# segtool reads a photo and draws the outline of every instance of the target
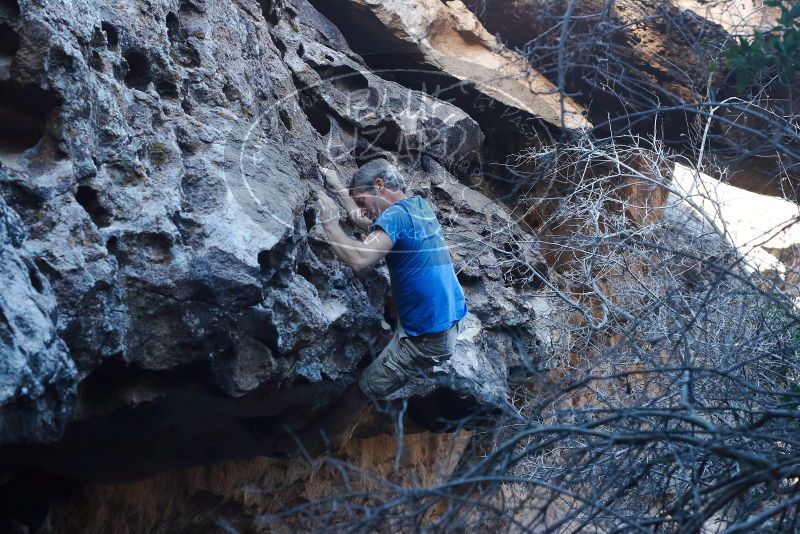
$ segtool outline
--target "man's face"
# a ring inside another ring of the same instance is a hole
[[[357,190],[352,192],[351,196],[361,211],[361,215],[373,221],[378,217],[385,207],[385,202],[378,194],[377,190],[373,187]]]

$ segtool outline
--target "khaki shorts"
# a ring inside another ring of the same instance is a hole
[[[373,400],[385,397],[404,386],[415,376],[422,376],[425,372],[447,360],[452,356],[457,336],[461,329],[462,319],[449,329],[440,333],[417,336],[409,336],[399,324],[391,340],[376,359],[364,370],[358,381],[360,389]]]

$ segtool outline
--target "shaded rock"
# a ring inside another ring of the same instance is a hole
[[[560,98],[553,85],[543,76],[528,66],[523,58],[496,41],[460,0],[448,1],[425,0],[412,3],[397,1],[381,2],[369,0],[346,0],[333,3],[326,8],[337,11],[359,29],[361,43],[354,44],[359,53],[388,53],[409,56],[423,69],[440,71],[474,87],[482,94],[511,107],[540,118],[556,126],[571,129],[585,128],[591,126],[584,117],[585,110],[568,97]],[[323,10],[323,2],[317,2],[318,7]]]
[[[347,484],[355,491],[378,492],[386,488],[381,481],[387,478],[397,485],[410,487],[416,484],[434,485],[443,482],[456,467],[459,458],[469,443],[470,433],[463,431],[454,435],[421,433],[404,436],[399,451],[397,438],[387,435],[353,439],[336,457],[337,461],[373,475],[363,478],[348,470],[345,477],[339,463],[306,463],[298,459],[289,463],[262,457],[222,463],[163,474],[137,483],[113,486],[97,484],[88,485],[56,506],[53,512],[53,523],[68,531],[79,530],[87,534],[104,532],[109,528],[120,533],[136,533],[150,528],[154,524],[174,532],[200,532],[221,530],[221,526],[241,532],[287,532],[312,531],[325,527],[314,518],[298,514],[284,517],[277,515],[284,507],[335,496],[343,484]],[[87,508],[93,511],[89,518],[86,513]]]
[[[720,26],[689,11],[685,11],[669,2],[648,2],[629,0],[608,3],[603,1],[519,0],[500,2],[468,2],[489,31],[525,55],[536,69],[554,83],[563,75],[567,92],[588,107],[591,121],[608,129],[609,112],[613,121],[610,127],[617,133],[630,126],[646,132],[652,123],[653,115],[625,119],[626,114],[641,112],[656,113],[657,109],[704,99],[709,66],[714,59],[704,54],[713,49],[709,44],[721,45],[728,35]],[[683,111],[668,111],[657,113],[669,121],[668,128],[686,129],[686,117]]]
[[[453,105],[378,77],[346,54],[310,40],[294,31],[287,22],[283,21],[275,27],[275,35],[285,46],[284,60],[292,72],[296,84],[301,105],[309,121],[321,136],[328,138],[333,128],[341,144],[334,147],[327,141],[327,148],[340,156],[347,152],[359,161],[365,161],[385,151],[417,159],[424,155],[432,157],[450,169],[457,170],[477,158],[484,137],[477,123],[464,111]]]
[[[76,370],[64,343],[58,336],[56,328],[56,300],[48,281],[24,247],[25,231],[19,218],[0,196],[0,282],[3,288],[0,298],[0,410],[0,444],[17,442],[50,441],[59,438],[68,420],[76,392]]]
[[[702,128],[713,114],[705,145],[706,154],[721,166],[730,167],[730,182],[753,192],[796,199],[800,190],[800,153],[789,122],[784,118],[798,115],[796,99],[787,98],[793,90],[772,79],[761,80],[743,102],[733,86],[734,77],[725,67],[724,51],[738,33],[762,29],[776,20],[777,12],[752,1],[722,8],[692,1],[645,2],[640,0],[604,1],[519,0],[507,1],[481,0],[467,3],[487,29],[530,60],[531,66],[554,83],[563,78],[565,91],[589,110],[589,118],[602,136],[619,135],[629,130],[645,137],[661,130],[668,145],[696,152]],[[728,33],[736,20],[735,33]]]
[[[533,271],[546,275],[536,244],[499,206],[455,180],[471,176],[479,165],[484,136],[477,122],[456,105],[374,75],[347,45],[338,30],[306,1],[285,2],[212,3],[196,1],[119,4],[76,1],[51,12],[33,7],[19,12],[19,45],[11,60],[8,83],[14,95],[32,94],[36,137],[24,146],[4,145],[0,158],[9,171],[0,175],[0,192],[28,230],[25,252],[53,288],[38,338],[65,361],[63,371],[43,371],[36,381],[59,384],[60,401],[38,406],[53,430],[31,426],[25,440],[56,443],[22,447],[19,433],[9,435],[2,468],[33,467],[71,478],[110,482],[137,480],[167,470],[260,454],[263,446],[248,428],[249,419],[268,420],[268,429],[299,428],[328,406],[384,346],[391,334],[388,275],[384,266],[358,277],[335,257],[325,240],[315,210],[319,163],[335,164],[347,178],[361,163],[378,155],[393,160],[415,189],[430,198],[443,222],[472,309],[468,329],[451,364],[437,370],[435,380],[414,384],[407,390],[430,425],[438,425],[432,405],[460,410],[504,402],[509,370],[534,367],[541,355],[530,298],[539,289]],[[10,373],[8,391],[20,391],[22,375]],[[28,410],[8,403],[8,418],[21,418]],[[77,367],[77,375],[69,374],[67,351]]]

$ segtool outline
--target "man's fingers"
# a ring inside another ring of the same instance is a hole
[[[320,213],[320,217],[323,223],[324,222],[334,219],[338,219],[338,209],[330,198],[324,193],[320,192],[318,199],[318,204]]]

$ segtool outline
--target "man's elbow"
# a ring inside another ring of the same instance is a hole
[[[355,273],[359,275],[364,273],[368,271],[372,266],[371,264],[362,260],[357,261],[353,262],[349,265]]]
[[[370,270],[374,266],[376,262],[371,260],[367,258],[358,257],[349,262],[350,266],[356,274],[362,274]]]

